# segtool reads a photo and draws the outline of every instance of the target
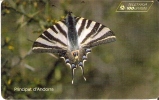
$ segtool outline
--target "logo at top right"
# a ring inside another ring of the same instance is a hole
[[[118,7],[117,6],[116,12],[148,12],[148,11],[154,2],[155,1],[121,1],[121,2]]]

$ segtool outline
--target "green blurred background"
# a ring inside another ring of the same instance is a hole
[[[1,92],[3,98],[10,98],[19,99],[30,98],[35,99],[39,98],[58,99],[73,99],[77,98],[82,99],[93,98],[102,99],[127,98],[131,99],[136,98],[140,99],[149,98],[157,98],[159,95],[159,3],[155,0],[154,3],[148,12],[131,12],[125,13],[115,11],[122,0],[83,0],[86,2],[81,4],[81,0],[4,0],[1,5],[1,19],[2,23],[1,42]],[[71,71],[69,67],[65,65],[63,59],[59,59],[48,54],[35,54],[30,52],[32,47],[33,41],[46,29],[54,23],[64,17],[66,10],[71,10],[75,16],[79,16],[99,22],[107,26],[112,30],[113,30],[118,40],[109,44],[99,46],[93,49],[92,53],[88,55],[88,59],[85,63],[85,76],[88,81],[84,81],[82,76],[81,69],[77,68],[75,71],[75,78],[73,86],[71,83]],[[55,91],[30,91],[26,92],[14,91],[15,87],[24,88],[33,88],[37,87],[42,88],[53,88]],[[56,7],[52,7],[52,5],[56,5]]]

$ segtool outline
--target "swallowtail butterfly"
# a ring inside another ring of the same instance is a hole
[[[49,28],[40,35],[34,43],[32,48],[33,52],[46,53],[56,53],[60,56],[59,57],[63,58],[66,64],[69,65],[72,71],[72,83],[73,85],[74,73],[74,68],[75,70],[78,66],[81,68],[84,80],[85,79],[86,81],[86,79],[84,76],[84,63],[87,59],[87,54],[91,52],[92,47],[98,46],[99,45],[104,44],[115,41],[117,39],[116,38],[113,32],[107,27],[97,22],[80,17],[76,17],[71,13],[73,12],[68,12],[66,18],[61,21],[59,21],[54,25]]]

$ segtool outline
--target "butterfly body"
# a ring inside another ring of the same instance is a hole
[[[76,27],[76,21],[74,17],[72,15],[70,11],[66,17],[66,25],[68,28],[68,32],[67,36],[68,40],[68,46],[69,44],[68,49],[72,51],[74,50],[78,50],[79,49],[78,36],[77,31],[75,25]]]
[[[84,63],[87,59],[87,54],[91,52],[92,47],[99,46],[97,45],[104,44],[115,41],[115,37],[116,38],[114,34],[110,29],[103,25],[94,21],[90,20],[80,17],[76,17],[70,12],[69,11],[65,19],[56,23],[56,24],[52,26],[42,33],[33,44],[33,52],[38,52],[55,53],[59,54],[60,57],[64,59],[66,64],[69,65],[72,70],[72,82],[73,84],[74,69],[78,67],[78,65],[81,69],[84,76]],[[83,76],[85,80],[87,79]]]

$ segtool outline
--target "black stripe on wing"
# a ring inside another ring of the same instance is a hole
[[[83,19],[80,27],[78,31],[78,35],[80,36],[82,31],[84,28],[86,23],[86,19]]]
[[[50,39],[50,41],[54,41],[55,43],[58,42],[63,45],[66,46],[68,46],[60,40],[61,39],[56,38],[49,33],[48,31],[43,31],[45,32],[41,35],[44,35]],[[41,37],[41,36],[40,35],[40,37]]]
[[[47,53],[45,52],[50,53],[58,53],[64,51],[63,48],[61,48],[57,46],[49,46],[38,42],[34,42],[33,47],[33,52],[40,53]]]
[[[90,35],[91,37],[94,33],[98,34],[96,33],[100,25],[100,23],[96,23],[92,29],[90,33],[88,33],[86,37],[83,39],[82,43],[84,43],[89,37],[90,39]]]
[[[57,34],[58,32],[55,28],[54,26],[49,27]]]
[[[92,21],[90,20],[89,19],[86,27],[87,29],[90,25]]]
[[[78,24],[77,23],[81,17],[75,17],[75,21],[76,23],[74,24]]]
[[[116,41],[116,38],[113,32],[111,31],[110,31],[105,34],[101,36],[101,37],[91,41],[86,44],[85,44],[84,48],[89,48],[103,44],[104,44]]]
[[[32,48],[34,52],[57,52],[59,50],[66,50],[67,46],[67,36],[66,31],[67,33],[67,28],[65,24],[63,23],[65,22],[60,21],[59,22],[49,28],[40,35],[34,43]]]
[[[101,24],[101,26],[98,30],[97,33],[98,33],[105,27],[107,27]],[[98,34],[93,35],[96,36]]]
[[[66,37],[67,37],[67,36],[66,32],[61,28],[63,27],[59,25],[61,24],[55,24],[55,25],[60,32],[61,33]]]

